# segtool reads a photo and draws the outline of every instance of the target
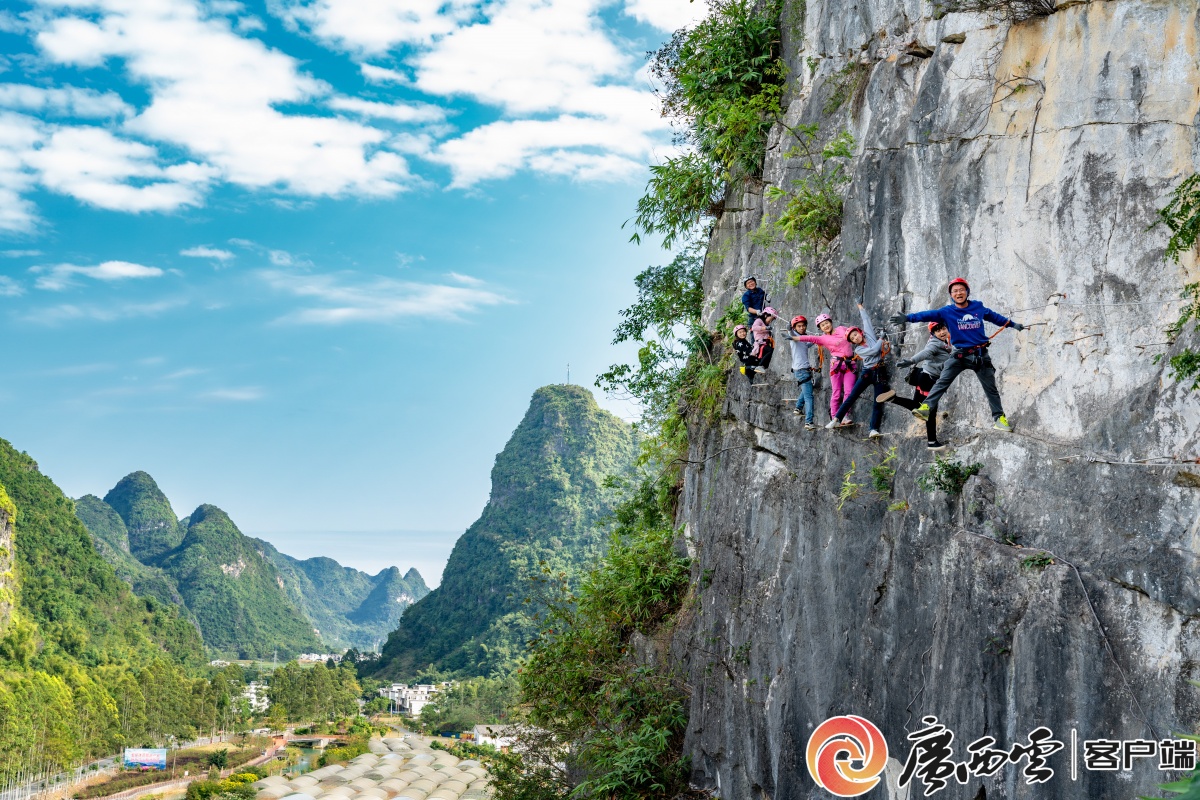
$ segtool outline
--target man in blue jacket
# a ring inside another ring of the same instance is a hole
[[[764,290],[758,287],[756,277],[752,275],[744,278],[743,285],[746,291],[742,294],[742,302],[747,312],[747,325],[752,326],[755,320],[759,318],[766,304],[766,295]]]
[[[954,350],[924,403],[913,411],[912,415],[935,424],[927,427],[930,449],[942,448],[936,437],[936,414],[939,401],[959,374],[968,369],[975,372],[986,395],[994,421],[994,429],[1004,431],[1012,430],[1005,416],[995,381],[995,370],[987,351],[990,341],[984,331],[984,321],[1021,331],[1025,327],[989,309],[980,302],[969,300],[970,288],[965,278],[953,278],[947,287],[952,303],[941,308],[909,314],[895,314],[889,320],[898,325],[907,322],[940,322],[948,329]]]

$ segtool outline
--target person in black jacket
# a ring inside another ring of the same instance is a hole
[[[747,326],[753,325],[754,321],[759,318],[766,304],[766,294],[764,290],[758,287],[756,276],[752,275],[744,279],[743,284],[745,291],[742,296],[742,302],[747,312]]]
[[[742,365],[739,370],[743,374],[745,374],[752,384],[757,373],[763,371],[758,358],[753,355],[753,346],[748,337],[748,331],[746,325],[739,325],[734,328],[733,350]]]

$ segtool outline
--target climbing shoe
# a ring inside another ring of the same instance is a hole
[[[877,430],[873,429],[869,431],[868,438],[871,439],[881,438],[882,434]]]
[[[944,449],[948,446],[946,444],[939,441],[927,441],[927,449],[931,451],[939,451]]]
[[[912,410],[912,415],[918,419],[927,421],[929,418],[931,410],[929,405],[923,402],[920,406]]]
[[[889,389],[879,394],[875,399],[876,404],[886,402],[896,395],[896,391],[893,389]]]
[[[806,431],[812,431],[817,429],[817,426],[811,422],[807,422],[804,426]]]
[[[832,418],[829,423],[824,426],[827,429],[834,429],[838,427],[841,423],[836,418]]]
[[[1008,422],[1005,415],[1001,415],[995,422],[992,429],[1008,432],[1012,432],[1012,428]]]
[[[803,413],[801,409],[797,408],[793,408],[793,415],[799,416]]]

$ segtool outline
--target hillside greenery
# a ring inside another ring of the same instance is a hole
[[[214,672],[202,667],[204,656],[198,632],[174,608],[151,597],[138,597],[99,554],[75,512],[74,504],[40,471],[32,459],[0,439],[0,515],[13,521],[13,571],[2,581],[15,602],[10,618],[0,621],[0,783],[20,774],[64,767],[129,746],[162,744],[170,737],[187,738],[216,727],[234,727],[240,718],[237,700],[242,684],[240,670]]]
[[[423,708],[420,715],[420,722],[426,730],[433,733],[467,731],[479,724],[506,724],[513,721],[517,714],[514,709],[519,699],[519,688],[515,678],[510,675],[493,678],[477,677],[456,681],[434,696],[433,702]]]
[[[169,501],[148,473],[137,471],[126,476],[104,496],[104,502],[114,509],[125,523],[130,552],[141,562],[150,563],[180,544],[187,528],[181,526]]]
[[[277,724],[288,722],[327,722],[358,714],[357,700],[362,691],[352,664],[331,668],[319,663],[307,668],[302,667],[293,661],[275,670],[270,674],[268,695],[272,704],[269,710],[269,718]]]
[[[258,552],[254,541],[240,532],[223,510],[211,505],[201,505],[190,515],[188,531],[180,545],[157,563],[175,582],[187,606],[198,622],[206,645],[216,653],[243,658],[269,658],[277,653],[285,659],[298,653],[320,650],[322,645],[311,624],[286,598],[276,568]]]
[[[403,574],[395,567],[390,567],[373,576],[361,571],[341,565],[331,558],[321,557],[300,560],[280,552],[270,542],[254,539],[254,543],[260,553],[272,563],[278,572],[289,600],[306,615],[320,633],[320,638],[331,647],[373,649],[394,629],[403,611],[412,603],[428,594],[429,590],[419,572],[413,569]]]
[[[1154,224],[1165,224],[1171,232],[1165,254],[1168,260],[1178,263],[1183,254],[1195,254],[1200,228],[1200,174],[1194,174],[1182,181],[1173,192],[1169,201],[1158,213],[1159,220]],[[1200,331],[1200,281],[1184,285],[1181,295],[1185,302],[1178,319],[1167,328],[1166,332],[1171,345],[1191,327],[1195,331]],[[1200,390],[1200,349],[1185,347],[1167,359],[1173,378],[1181,382],[1191,382],[1190,390]],[[1162,359],[1162,354],[1153,357],[1156,363]]]
[[[97,550],[104,559],[112,565],[120,578],[131,585],[136,594],[150,596],[162,602],[182,606],[183,600],[173,580],[159,569],[142,563],[130,553],[128,535],[124,522],[114,509],[95,495],[86,495],[76,500],[76,514],[92,536]],[[184,616],[188,616],[186,609],[180,609]]]
[[[440,586],[407,610],[385,646],[375,675],[404,680],[432,669],[450,677],[489,676],[507,673],[521,655],[534,627],[523,610],[529,576],[539,574],[544,564],[573,573],[596,559],[603,550],[606,541],[594,522],[612,511],[617,493],[605,482],[608,475],[628,473],[637,450],[630,426],[598,407],[590,392],[580,386],[558,385],[537,389],[527,412],[494,464],[490,499],[479,519],[458,540],[448,560]]]

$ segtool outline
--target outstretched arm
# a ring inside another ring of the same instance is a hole
[[[861,303],[859,303],[858,307],[863,326],[863,330],[869,343],[874,343],[877,339],[870,317],[870,316]]]
[[[998,326],[1005,327],[1011,327],[1019,332],[1024,329],[1023,325],[1003,316],[992,310],[985,307],[983,315],[984,319]]]

